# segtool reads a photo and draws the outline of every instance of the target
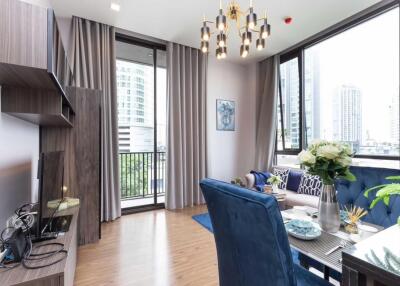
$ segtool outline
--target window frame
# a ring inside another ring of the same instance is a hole
[[[275,156],[275,160],[277,160],[277,155],[296,155],[306,148],[306,139],[307,137],[305,112],[304,108],[305,100],[304,54],[305,50],[317,44],[370,20],[400,6],[399,1],[388,1],[390,2],[379,3],[323,31],[307,39],[279,54],[278,83],[278,104],[280,108],[281,125],[283,145],[283,150],[278,150],[278,130],[276,133]],[[299,84],[300,110],[299,122],[300,130],[300,149],[289,149],[285,148],[284,130],[281,87],[280,65],[296,57],[298,58],[299,69]],[[353,158],[358,158],[384,160],[400,160],[400,156],[387,155],[375,155],[355,154]]]
[[[280,108],[280,113],[282,140],[282,150],[277,150],[278,142],[278,135],[277,133],[275,152],[276,154],[291,155],[297,155],[302,150],[304,145],[303,122],[304,121],[303,114],[303,107],[304,105],[302,97],[303,83],[303,72],[302,70],[304,65],[303,62],[303,54],[300,49],[296,49],[286,54],[280,56],[280,59],[278,71],[279,78],[278,83],[278,93],[279,95],[278,104]],[[282,102],[282,92],[280,72],[280,65],[285,63],[296,58],[297,58],[298,62],[299,91],[299,148],[286,148],[285,143],[285,138]]]
[[[154,113],[153,118],[154,129],[153,133],[154,147],[152,153],[154,154],[154,158],[157,158],[157,133],[158,129],[157,120],[157,74],[158,60],[157,56],[159,51],[163,51],[167,52],[167,48],[166,44],[163,44],[125,34],[122,32],[115,32],[115,41],[121,42],[150,49],[153,53],[153,64],[149,65],[153,67],[153,95],[154,105],[153,109]],[[165,207],[165,203],[158,202],[158,185],[156,182],[158,179],[158,164],[157,160],[154,160],[154,165],[151,178],[152,182],[152,187],[154,188],[153,195],[154,200],[152,204],[148,205],[144,205],[138,206],[133,207],[121,208],[122,215],[124,215],[142,211],[145,210],[151,210]],[[136,117],[136,123],[144,123],[144,117]],[[134,63],[138,63],[137,62],[121,58],[120,59],[117,55],[116,60],[122,60]],[[138,74],[143,75],[142,70]],[[144,101],[144,92],[141,97],[142,97]],[[127,98],[130,99],[132,94]],[[144,65],[146,64],[140,63]],[[137,85],[140,83],[136,83]]]

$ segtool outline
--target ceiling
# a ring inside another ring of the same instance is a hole
[[[209,20],[214,20],[218,12],[219,0],[112,0],[49,0],[58,16],[70,17],[74,15],[101,22],[138,33],[194,47],[199,47],[200,41],[200,29],[204,13]],[[268,40],[266,49],[260,52],[255,49],[255,42],[252,43],[249,56],[245,59],[240,58],[239,54],[240,40],[235,31],[230,36],[228,40],[228,56],[226,60],[241,63],[247,63],[256,61],[277,53],[322,30],[380,1],[377,0],[253,0],[255,11],[260,17],[266,9],[271,27],[271,36]],[[118,13],[110,9],[111,1],[120,4],[121,9]],[[236,0],[244,11],[248,8],[249,0]],[[289,25],[285,24],[283,19],[288,16],[292,17],[294,21]],[[211,42],[211,55],[215,55],[215,36]],[[229,1],[223,1],[225,7]]]

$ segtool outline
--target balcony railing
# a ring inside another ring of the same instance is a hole
[[[155,157],[153,152],[132,152],[130,153],[119,153],[120,186],[121,194],[121,199],[136,199],[150,197],[154,196],[154,192],[155,188],[154,179]],[[166,156],[165,152],[157,152],[156,158],[157,162],[157,178],[156,183],[157,195],[163,195],[165,192],[165,168]]]

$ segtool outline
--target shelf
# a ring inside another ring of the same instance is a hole
[[[62,127],[73,127],[73,122],[75,114],[70,106],[66,104],[64,98],[59,96],[59,94],[55,91],[38,89],[15,87],[6,86],[2,87],[1,102],[1,112],[8,114],[41,126]]]
[[[54,127],[73,127],[73,124],[62,114],[57,115],[45,114],[39,114],[23,113],[5,112],[5,113],[16,117],[21,119],[41,126]]]
[[[69,97],[66,93],[66,86],[74,86],[74,79],[61,38],[55,15],[53,10],[33,5],[22,1],[10,0],[0,0],[0,37],[2,44],[0,50],[0,86],[7,87],[41,89],[46,92],[51,91],[60,98],[62,104],[69,107],[69,113],[74,114],[74,109]],[[65,118],[69,119],[69,114],[64,114]],[[27,113],[22,110],[15,113]]]

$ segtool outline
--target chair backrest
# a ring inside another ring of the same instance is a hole
[[[296,281],[290,248],[287,235],[277,201],[273,196],[259,193],[230,184],[210,179],[201,180],[200,185],[205,198],[213,227],[218,256],[219,278],[220,286],[259,285],[296,285]]]
[[[368,213],[363,220],[372,223],[385,227],[389,227],[397,223],[397,219],[400,215],[400,196],[392,196],[389,205],[387,206],[382,202],[378,203],[373,209],[368,209],[375,196],[376,192],[371,192],[368,198],[364,197],[364,192],[369,188],[383,184],[391,183],[385,178],[389,176],[400,176],[400,170],[396,169],[392,169],[369,167],[365,167],[351,166],[350,169],[357,179],[355,182],[351,182],[342,180],[338,180],[335,184],[338,194],[338,200],[340,205],[355,205],[368,210]]]

